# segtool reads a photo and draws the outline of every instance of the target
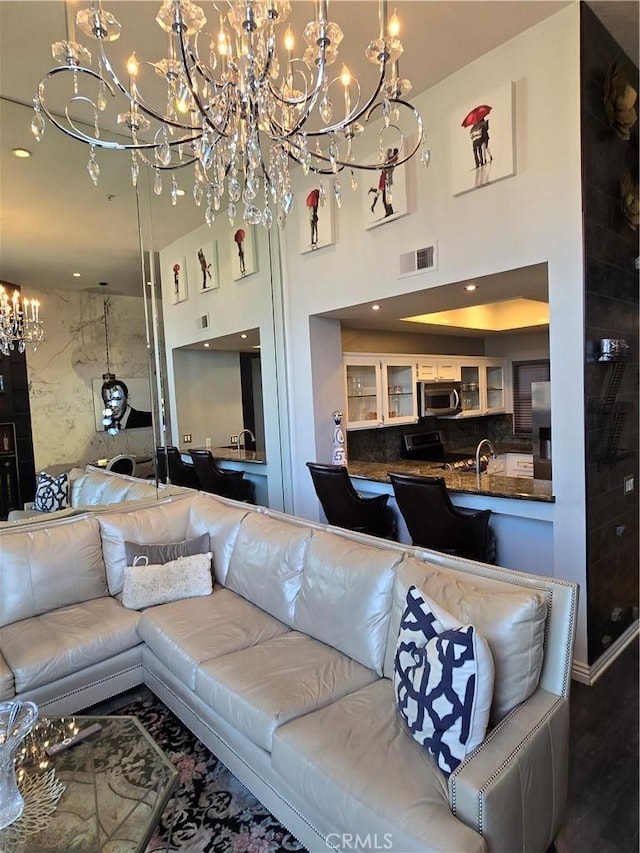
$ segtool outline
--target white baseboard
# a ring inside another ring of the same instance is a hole
[[[598,659],[595,663],[590,666],[582,661],[574,660],[572,668],[572,678],[577,681],[592,687],[598,679],[640,632],[640,620],[635,620],[626,630]]]

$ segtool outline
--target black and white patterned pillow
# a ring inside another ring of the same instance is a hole
[[[397,643],[394,670],[394,687],[397,706],[413,737],[435,757],[440,768],[449,775],[471,751],[481,743],[485,736],[493,693],[494,673],[493,659],[487,643],[471,625],[464,626],[412,585],[408,591]]]
[[[69,507],[69,487],[68,476],[65,472],[57,477],[53,477],[45,472],[38,473],[38,479],[35,498],[33,505],[33,509],[42,512],[51,512]]]

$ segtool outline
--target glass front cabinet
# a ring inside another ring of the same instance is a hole
[[[366,428],[411,423],[417,421],[417,403],[415,361],[410,358],[401,358],[373,356],[344,356],[344,371],[346,410],[346,420],[345,427],[349,429]]]
[[[460,387],[461,413],[455,417],[472,417],[488,414],[505,413],[505,390],[504,386],[505,368],[505,362],[498,359],[484,359],[462,359],[461,364],[461,382]]]
[[[505,365],[504,361],[498,360],[493,361],[489,360],[484,365],[484,381],[486,397],[486,413],[500,413],[505,412],[506,408],[505,391]]]

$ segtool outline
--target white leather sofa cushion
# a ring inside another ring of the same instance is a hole
[[[4,701],[13,698],[15,694],[14,678],[11,670],[0,653],[0,701]]]
[[[479,853],[487,849],[483,838],[453,816],[448,801],[447,781],[434,760],[407,732],[395,707],[392,684],[387,678],[378,681],[316,711],[279,726],[273,734],[272,761],[274,768],[291,787],[325,817],[325,825],[319,828],[329,834],[327,840],[345,849],[342,833],[377,839],[378,849],[406,853],[454,853],[460,851]]]
[[[179,499],[174,502],[157,504],[131,512],[105,514],[98,517],[102,539],[102,547],[109,591],[111,595],[119,595],[122,591],[125,569],[127,564],[125,545],[125,541],[147,544],[176,542],[192,537],[188,531],[189,501]]]
[[[394,568],[401,558],[401,554],[353,542],[331,533],[319,531],[314,533],[305,558],[301,588],[295,603],[294,628],[315,637],[341,651],[382,675],[394,580]]]
[[[286,721],[326,705],[376,679],[374,673],[331,647],[298,632],[290,632],[250,648],[201,663],[196,672],[195,691],[209,706],[254,743],[270,752],[273,732]]]
[[[244,518],[232,553],[225,585],[291,627],[294,620],[295,599],[299,591],[302,578],[302,570],[307,550],[312,534],[310,529],[272,519],[254,511]]]
[[[216,586],[212,596],[178,601],[144,610],[138,625],[138,633],[158,658],[193,691],[195,685],[195,675],[197,667],[201,662],[257,644],[289,631],[288,627],[233,592]]]
[[[89,469],[72,481],[71,488],[71,506],[75,507],[102,504],[110,504],[122,501],[156,496],[156,490],[155,481],[144,481],[140,479],[98,470]]]
[[[51,526],[43,525],[27,529],[3,530],[0,548],[0,627],[47,611],[108,595],[98,522],[92,517],[74,517]]]
[[[201,493],[193,496],[189,502],[189,524],[190,536],[200,535],[206,532],[210,534],[215,579],[218,583],[225,584],[231,556],[239,533],[241,523],[249,511],[248,508],[231,506],[218,500],[215,496]]]
[[[472,624],[488,643],[494,660],[495,674],[494,693],[490,717],[490,725],[495,725],[512,709],[533,693],[539,681],[544,652],[544,637],[547,614],[546,591],[522,587],[521,592],[498,580],[468,575],[437,565],[423,562],[413,557],[406,557],[398,567],[394,588],[392,609],[384,670],[385,676],[392,677],[395,652],[400,620],[405,605],[407,589],[414,584],[442,607],[465,624]]]
[[[59,609],[0,628],[0,645],[3,654],[14,675],[16,693],[36,688],[113,656],[141,643],[136,628],[139,618],[138,612],[127,610],[114,599],[106,597]]]

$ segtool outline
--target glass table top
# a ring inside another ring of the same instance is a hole
[[[25,797],[25,810],[22,818],[0,832],[0,849],[18,853],[134,853],[144,851],[177,782],[178,771],[137,719],[129,716],[76,716],[46,717],[39,720],[33,731],[25,740],[16,758],[16,772],[19,786]],[[53,812],[39,823],[45,827],[34,832],[33,810],[39,808],[31,792],[53,769],[57,783],[66,786]],[[101,729],[78,743],[52,755],[47,754],[47,748],[97,723]]]

